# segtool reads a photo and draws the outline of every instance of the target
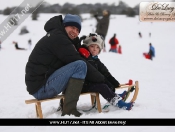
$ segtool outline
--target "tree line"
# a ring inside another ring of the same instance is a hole
[[[134,17],[134,16],[139,14],[139,4],[137,5],[133,8],[130,7],[125,3],[121,1],[120,1],[118,5],[115,5],[115,3],[110,4],[110,5],[106,3],[102,4],[101,3],[91,4],[81,4],[77,5],[70,3],[66,3],[63,5],[55,4],[51,5],[45,2],[38,8],[33,13],[34,20],[36,16],[37,18],[37,14],[40,13],[57,13],[68,14],[66,13],[79,14],[88,13],[101,15],[102,11],[105,9],[109,10],[111,14],[126,15],[130,17]],[[9,15],[16,7],[8,7],[3,10],[0,10],[0,14],[7,15]],[[23,7],[18,7],[19,10],[23,9],[21,8]],[[18,12],[18,10],[15,11]],[[30,10],[29,13],[31,13]]]

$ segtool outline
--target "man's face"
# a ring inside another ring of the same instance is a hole
[[[78,38],[79,33],[79,29],[74,26],[66,26],[65,29],[70,39],[72,39],[72,40],[76,38],[77,36]]]

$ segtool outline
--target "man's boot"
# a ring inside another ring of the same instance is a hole
[[[70,78],[68,82],[67,87],[65,91],[64,98],[65,96],[64,100],[63,107],[62,115],[60,116],[63,116],[67,114],[67,115],[71,115],[71,114],[77,117],[81,116],[81,113],[77,111],[77,103],[79,99],[79,97],[81,93],[82,88],[84,83],[84,80],[82,79]]]

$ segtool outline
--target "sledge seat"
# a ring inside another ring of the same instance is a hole
[[[56,97],[48,99],[41,100],[33,99],[25,100],[26,105],[27,104],[31,104],[33,103],[35,104],[36,116],[40,118],[43,118],[41,103],[43,102],[50,101],[58,99],[62,99],[63,98],[64,100],[64,96],[63,94],[61,95],[57,95]],[[86,93],[82,93],[81,95],[85,95],[90,94],[91,100],[92,107],[94,104],[94,102],[96,98],[97,108],[99,113],[100,113],[102,112],[100,100],[99,95],[99,93],[95,93],[90,92]]]

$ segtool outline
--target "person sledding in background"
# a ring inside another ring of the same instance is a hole
[[[117,51],[119,54],[122,54],[122,49],[121,45],[119,45]]]
[[[109,40],[110,48],[109,52],[113,52],[117,53],[117,46],[119,43],[118,39],[116,38],[116,34],[114,34],[114,36]]]
[[[148,53],[150,56],[151,61],[153,58],[154,56],[155,58],[155,48],[151,45],[153,44],[149,43],[149,52]]]
[[[142,37],[142,35],[140,31],[138,34],[141,39]]]
[[[154,56],[155,58],[155,48],[151,45],[153,44],[149,43],[149,52],[147,53],[143,53],[143,55],[144,55],[146,59],[148,59],[152,60],[153,58]]]
[[[13,41],[13,44],[15,44],[15,48],[18,50],[27,50],[25,48],[21,48],[19,47],[17,42]]]

